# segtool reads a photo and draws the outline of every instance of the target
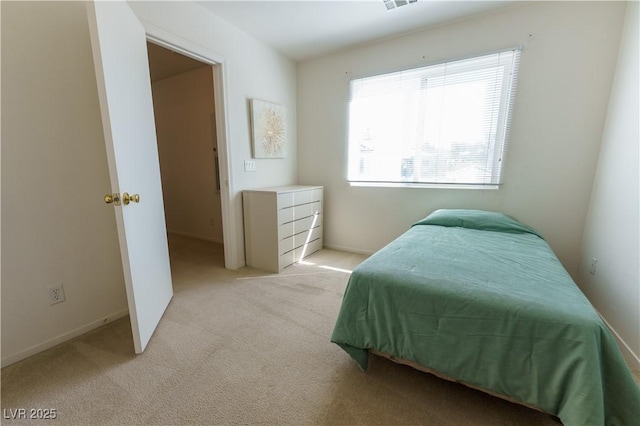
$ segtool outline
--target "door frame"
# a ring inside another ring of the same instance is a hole
[[[227,92],[226,69],[226,60],[224,56],[199,45],[189,41],[146,22],[140,21],[145,30],[147,41],[207,64],[213,68],[214,102],[214,108],[216,120],[216,133],[219,162],[219,170],[223,239],[225,268],[234,270],[241,267],[237,254],[236,229],[235,216],[231,210],[232,205],[233,183],[230,177],[232,169],[231,155],[228,144]]]

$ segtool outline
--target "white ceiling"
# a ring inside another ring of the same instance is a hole
[[[497,8],[509,6],[518,2],[505,0],[489,1],[473,0],[469,1],[455,0],[440,1],[424,0],[388,11],[382,0],[301,0],[293,1],[271,0],[254,1],[238,0],[207,0],[196,2],[216,15],[257,38],[296,61],[319,56],[375,40],[392,37],[405,33],[486,12]]]

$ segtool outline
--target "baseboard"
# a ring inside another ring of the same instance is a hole
[[[43,351],[65,342],[102,326],[108,323],[116,320],[128,315],[128,309],[124,309],[92,322],[65,333],[16,353],[2,358],[1,363],[2,368],[35,355]]]
[[[375,253],[375,251],[363,250],[354,248],[339,246],[333,245],[329,245],[325,243],[323,246],[323,248],[352,253],[368,255],[371,255]]]
[[[176,231],[171,230],[167,230],[168,235],[169,234],[196,239],[206,241],[222,244],[224,243],[223,240],[219,239],[211,238],[198,235],[195,235],[187,233]]]
[[[608,328],[612,333],[617,342],[626,361],[631,370],[640,371],[640,359],[631,349],[622,338],[616,331],[598,311],[599,315]]]

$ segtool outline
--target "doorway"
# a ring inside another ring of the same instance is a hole
[[[221,245],[221,250],[224,243],[215,105],[214,65],[204,63],[147,41],[150,74],[165,213],[169,241],[178,237],[186,237],[210,241]]]

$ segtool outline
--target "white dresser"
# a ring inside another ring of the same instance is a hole
[[[323,245],[323,187],[297,185],[256,189],[243,191],[243,202],[246,264],[252,267],[277,272],[288,266],[321,249]]]

